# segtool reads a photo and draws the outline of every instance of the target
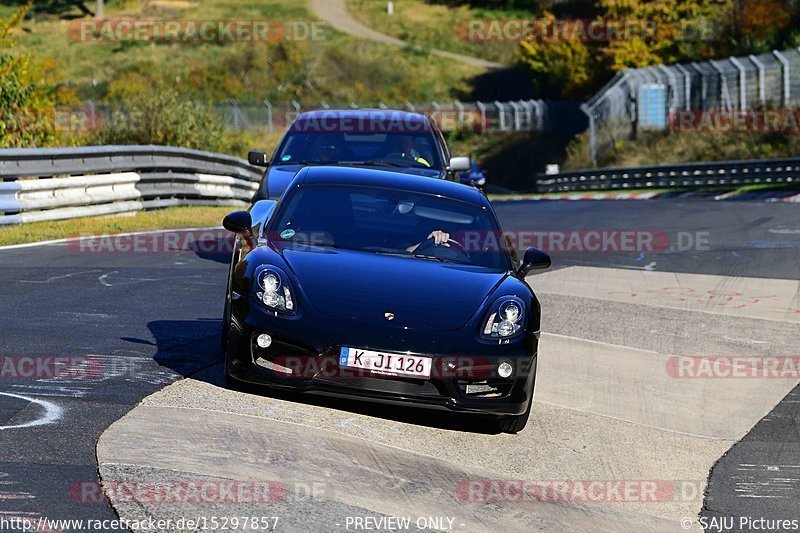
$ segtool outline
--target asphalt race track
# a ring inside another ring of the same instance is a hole
[[[528,278],[542,301],[544,317],[536,400],[528,427],[518,435],[489,435],[473,420],[449,414],[371,406],[353,402],[242,393],[222,387],[218,336],[228,259],[223,242],[209,248],[166,253],[96,252],[65,243],[0,250],[2,300],[0,358],[13,363],[0,369],[0,518],[80,519],[216,517],[240,515],[278,517],[277,531],[354,530],[353,517],[426,517],[422,529],[458,531],[564,529],[579,531],[683,530],[681,520],[716,517],[798,519],[800,452],[797,378],[681,379],[670,373],[678,356],[800,356],[800,218],[797,204],[657,200],[645,201],[507,202],[496,206],[505,230],[529,239],[544,231],[554,257],[554,270]],[[593,480],[656,484],[658,497],[644,501],[475,501],[463,489],[473,480],[558,480],[573,484]],[[128,499],[112,489],[116,485],[270,480],[287,488],[268,508],[243,502],[215,505]],[[25,357],[50,365],[60,355],[82,369],[78,374],[57,377],[15,375]],[[655,247],[618,250],[621,230],[645,236]],[[609,251],[594,250],[587,232],[606,231]],[[97,496],[98,471],[108,485],[114,509]],[[388,521],[381,530],[403,530]]]

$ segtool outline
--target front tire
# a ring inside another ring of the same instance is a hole
[[[519,415],[500,417],[497,421],[499,431],[503,433],[516,434],[524,429],[528,421],[532,407],[532,400],[529,400],[527,409],[523,414]]]
[[[223,315],[223,319],[220,337],[221,350],[225,351],[226,350],[230,333],[231,313],[231,304],[229,299],[226,295],[226,298]]]
[[[224,349],[223,382],[226,388],[238,391],[243,391],[245,387],[243,383],[236,379],[231,374],[234,359],[240,359],[239,351],[242,350],[243,341],[241,335],[234,331],[229,327]]]
[[[239,253],[239,250],[237,245],[238,240],[234,242],[234,247],[229,268],[222,324],[220,339],[221,349],[225,352],[227,349],[228,339],[230,335],[230,330],[232,318],[232,302],[231,302],[233,286],[234,266]]]

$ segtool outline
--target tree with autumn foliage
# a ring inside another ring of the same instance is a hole
[[[13,148],[47,146],[56,143],[55,112],[59,105],[72,105],[78,103],[74,91],[57,84],[58,66],[51,60],[35,61],[31,54],[20,52],[13,34],[14,29],[18,27],[31,3],[30,2],[8,19],[0,19],[0,148]]]
[[[615,74],[623,69],[701,60],[766,52],[773,49],[800,45],[800,3],[787,0],[596,0],[592,3],[598,23],[641,21],[650,25],[651,32],[636,32],[624,38],[595,41],[568,38],[550,39],[532,38],[520,42],[519,57],[522,64],[529,68],[542,97],[588,98]],[[558,17],[568,19],[570,15],[562,10]],[[545,18],[554,16],[545,12]]]

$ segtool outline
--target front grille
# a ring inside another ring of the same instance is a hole
[[[315,383],[339,387],[343,387],[367,391],[418,397],[441,397],[441,394],[433,383],[429,381],[415,380],[403,380],[383,378],[359,377],[348,378],[316,378],[312,381]]]

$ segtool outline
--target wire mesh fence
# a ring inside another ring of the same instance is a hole
[[[666,66],[662,65],[622,71],[581,108],[589,118],[589,155],[594,165],[620,141],[633,138],[639,130],[676,128],[696,120],[708,111],[735,113],[761,108],[786,108],[800,104],[800,48],[755,55]]]
[[[390,107],[382,103],[370,108],[389,111],[394,110],[408,111],[426,115],[434,119],[444,131],[472,131],[476,132],[499,131],[507,132],[536,131],[543,131],[548,123],[548,103],[541,100],[521,100],[504,102],[433,102],[425,104],[417,104],[407,103]],[[215,112],[224,121],[226,128],[234,131],[257,130],[276,132],[285,131],[302,112],[313,110],[338,109],[365,109],[354,103],[332,105],[324,101],[316,106],[302,106],[297,101],[286,104],[274,104],[269,101],[257,103],[242,103],[231,100],[214,105]]]
[[[333,105],[323,101],[316,105],[304,106],[295,101],[278,104],[267,100],[260,102],[240,102],[232,99],[212,104],[212,109],[228,131],[255,131],[277,133],[287,130],[301,113],[313,110],[369,109],[386,111],[388,117],[394,111],[408,111],[426,115],[436,122],[444,132],[458,131],[482,133],[487,132],[528,132],[561,131],[575,133],[586,129],[586,119],[579,109],[579,104],[575,102],[532,100],[481,102],[433,102],[425,104],[406,104],[388,106],[382,103],[372,107],[362,107],[354,103]],[[141,111],[126,110],[117,106],[87,101],[78,108],[55,109],[55,120],[58,128],[75,132],[98,129],[102,127],[134,128],[137,123],[144,123],[146,119]]]

